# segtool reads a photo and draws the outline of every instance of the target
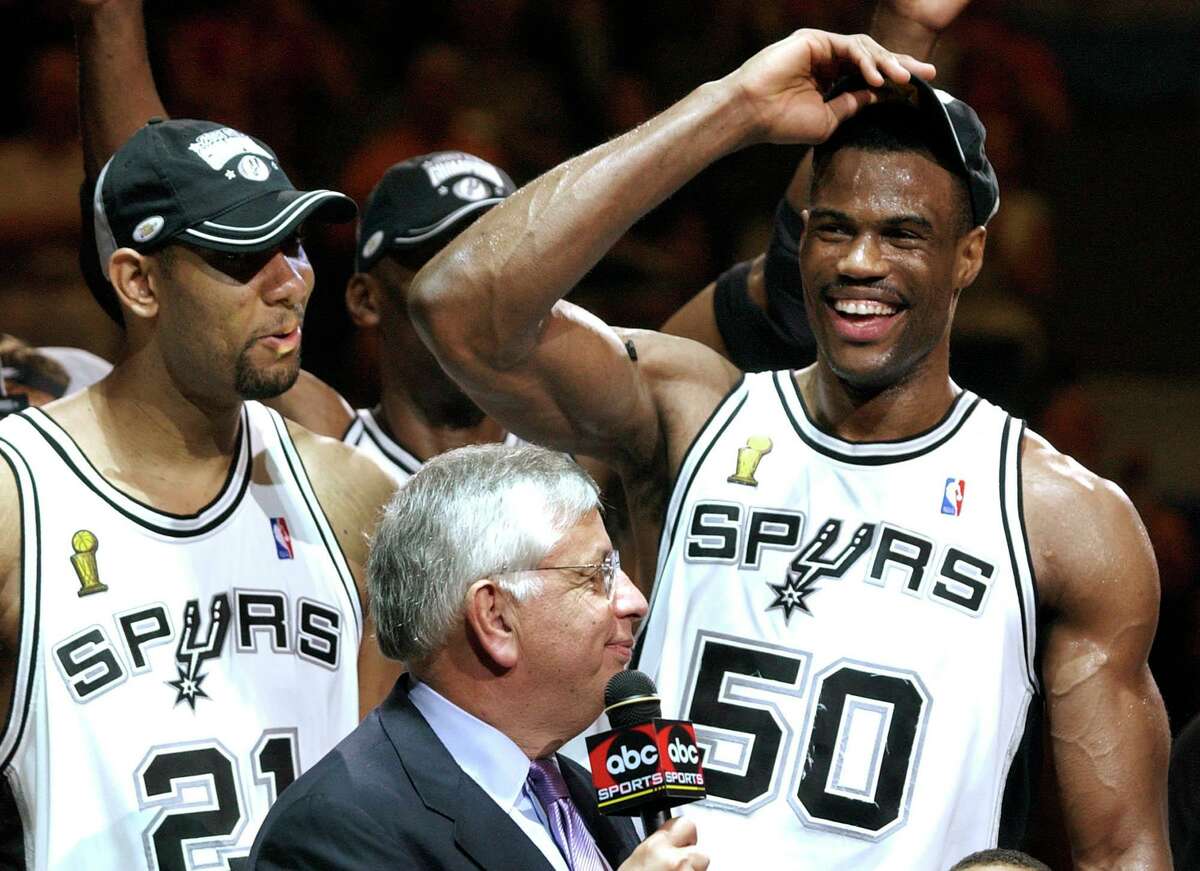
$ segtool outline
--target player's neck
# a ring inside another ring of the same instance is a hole
[[[820,428],[844,440],[854,442],[873,442],[905,439],[929,430],[942,420],[960,390],[949,377],[947,365],[919,365],[908,378],[880,390],[860,390],[838,378],[822,361],[794,375],[807,408]]]
[[[108,377],[81,394],[50,406],[48,413],[71,435],[95,467],[115,486],[161,510],[173,513],[191,513],[210,503],[225,483],[238,441],[242,403],[238,400],[224,407],[203,406],[183,395],[163,373],[155,373],[155,365],[137,354],[125,358]]]
[[[506,435],[504,427],[492,418],[485,416],[472,406],[464,406],[465,397],[439,402],[436,397],[420,397],[401,387],[385,384],[380,404],[375,409],[376,417],[395,441],[423,462],[446,451],[467,445],[502,441]]]

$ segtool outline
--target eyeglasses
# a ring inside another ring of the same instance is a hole
[[[544,571],[576,571],[593,580],[600,579],[604,596],[608,599],[612,599],[616,585],[616,578],[621,569],[619,552],[614,549],[607,554],[601,562],[588,564],[540,567],[523,571],[539,572]],[[512,574],[522,573],[518,571]]]

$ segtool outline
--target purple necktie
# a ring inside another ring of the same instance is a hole
[[[546,812],[552,836],[566,859],[571,871],[610,871],[610,867],[601,853],[569,795],[565,781],[551,758],[534,759],[530,767],[527,782]]]

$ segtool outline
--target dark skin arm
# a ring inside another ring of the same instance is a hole
[[[622,472],[661,477],[675,468],[684,442],[737,377],[729,364],[697,345],[651,333],[637,336],[637,349],[659,360],[656,368],[633,363],[617,333],[583,311],[560,300],[635,220],[720,156],[755,141],[814,142],[826,138],[839,122],[872,97],[862,91],[825,103],[819,83],[847,60],[861,69],[868,82],[879,86],[887,77],[905,82],[915,62],[888,54],[869,39],[800,31],[764,50],[726,78],[704,85],[651,121],[548,172],[479,219],[417,274],[408,300],[414,323],[445,369],[489,412],[527,439],[599,458]]]
[[[1024,511],[1043,609],[1049,615],[1044,646],[1043,671],[1051,742],[1058,776],[1058,786],[1075,866],[1081,869],[1170,869],[1166,822],[1166,775],[1170,737],[1165,710],[1146,662],[1158,617],[1159,587],[1154,554],[1136,510],[1119,489],[1053,449],[1037,435],[1027,435],[1023,450]]]
[[[74,10],[76,41],[79,64],[80,125],[86,175],[95,179],[106,160],[152,116],[168,116],[156,89],[147,52],[141,0],[77,0]]]

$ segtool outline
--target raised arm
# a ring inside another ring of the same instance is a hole
[[[76,0],[74,14],[79,70],[80,125],[86,175],[93,179],[108,158],[152,116],[168,116],[156,88],[147,52],[141,0]]]
[[[633,222],[717,158],[755,141],[814,142],[827,138],[839,122],[873,97],[865,91],[844,94],[826,103],[821,90],[848,64],[860,69],[868,83],[880,86],[887,78],[907,82],[910,69],[931,76],[933,68],[887,52],[865,36],[847,37],[812,31],[799,31],[758,53],[730,76],[702,86],[651,121],[546,173],[473,224],[416,276],[408,299],[415,324],[444,367],[486,409],[512,429],[533,440],[587,454],[625,468],[648,465],[661,452],[672,424],[663,391],[723,393],[732,380],[728,364],[693,343],[684,343],[665,355],[653,382],[614,331],[561,299]],[[643,335],[634,347],[671,341]]]
[[[815,359],[815,342],[807,325],[798,262],[798,242],[802,226],[799,214],[807,206],[811,181],[811,151],[800,160],[777,209],[768,252],[735,265],[682,306],[661,326],[664,333],[685,337],[706,345],[747,372],[800,367]],[[873,12],[869,35],[889,50],[929,60],[942,31],[957,18],[970,0],[879,0]]]
[[[1166,775],[1170,737],[1164,707],[1146,661],[1157,622],[1159,595],[1157,569],[1149,540],[1133,506],[1116,486],[1099,478],[1031,435],[1023,450],[1026,523],[1047,624],[1043,668],[1051,740],[1065,820],[1076,869],[1170,869],[1166,822]]]

